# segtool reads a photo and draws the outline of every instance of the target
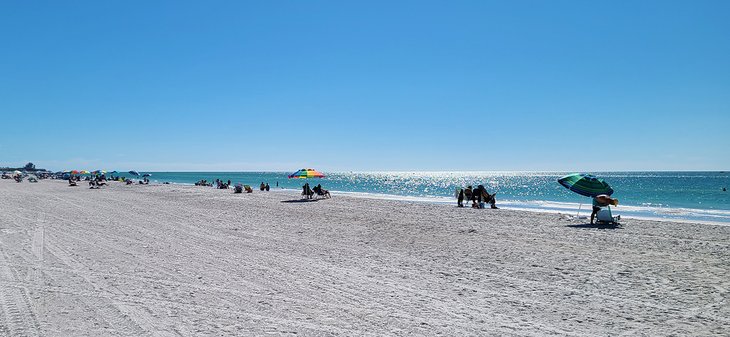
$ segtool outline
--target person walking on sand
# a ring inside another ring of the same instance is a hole
[[[594,224],[594,219],[597,214],[602,208],[610,205],[617,206],[619,201],[618,199],[612,198],[606,194],[602,194],[594,197],[592,201],[593,206],[590,220],[590,224]]]

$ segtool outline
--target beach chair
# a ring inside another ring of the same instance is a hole
[[[70,180],[69,182],[69,186],[78,186],[76,182],[77,181]]]
[[[324,189],[316,189],[315,193],[316,198],[323,198],[327,199],[331,198],[331,196],[328,190]]]
[[[253,188],[252,190],[251,186],[247,185],[245,185],[243,186],[245,191],[247,192],[245,193],[251,193],[253,192]]]
[[[605,209],[601,209],[596,215],[596,217],[597,223],[601,224],[614,225],[618,225],[620,220],[620,215],[616,216],[613,216],[610,207],[606,207]]]

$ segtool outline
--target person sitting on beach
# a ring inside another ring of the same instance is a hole
[[[479,204],[481,203],[482,193],[480,193],[480,188],[478,187],[471,191],[471,196],[469,200],[472,202],[472,207],[475,208],[480,208]]]
[[[270,191],[270,187],[268,183],[266,183],[265,188],[266,191]]]
[[[106,183],[97,178],[95,179],[90,179],[89,181],[90,189],[95,189],[93,188],[100,189],[102,185],[103,186],[107,184]]]
[[[463,206],[464,194],[464,189],[460,189],[457,200],[457,206],[460,207],[465,207]]]
[[[101,179],[103,178],[97,177],[96,180],[96,185],[98,186],[102,186],[107,185],[105,181],[105,180]]]
[[[319,184],[312,189],[314,193],[315,193],[319,196],[321,196],[325,198],[331,198],[331,196],[328,190],[322,188],[321,184]]]
[[[303,192],[302,194],[306,196],[307,199],[312,199],[314,194],[313,190],[311,189],[309,184],[308,183],[305,183],[304,187],[303,185]]]
[[[469,185],[464,191],[465,200],[472,200],[472,197],[473,189],[471,185]]]
[[[496,202],[495,198],[496,194],[492,195],[488,193],[483,185],[479,185],[472,193],[472,207],[479,208],[484,208],[484,203],[490,203],[490,208],[495,209],[499,209],[496,206]]]
[[[261,182],[260,187],[260,191],[264,191],[265,190],[265,186],[264,182]]]
[[[603,194],[597,196],[593,198],[592,204],[593,206],[590,220],[590,224],[594,224],[594,219],[597,214],[602,208],[610,205],[617,206],[619,201],[618,199],[612,198],[609,195]]]

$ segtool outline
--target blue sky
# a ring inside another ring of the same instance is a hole
[[[329,171],[348,170],[730,170],[730,26],[728,1],[343,1],[168,1],[67,1],[0,2],[0,164],[20,165],[30,161],[49,169],[234,170],[290,170],[307,166]]]

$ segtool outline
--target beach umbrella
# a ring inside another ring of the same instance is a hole
[[[293,179],[320,178],[324,178],[326,176],[325,175],[313,169],[301,169],[290,175],[289,174],[288,178]]]
[[[101,174],[105,174],[108,172],[104,170],[95,170],[97,171],[93,171],[92,173],[97,175]]]
[[[134,170],[128,172],[128,173],[135,176],[139,176],[139,173],[136,171],[132,171]]]
[[[13,175],[22,175],[22,172],[21,172],[17,170],[16,169],[13,173]]]
[[[80,174],[80,171],[76,170],[71,170],[69,173],[73,175],[77,175]]]
[[[86,170],[82,170],[78,173],[83,174],[89,174],[90,172]]]
[[[575,173],[559,178],[558,182],[563,186],[578,194],[589,197],[594,197],[602,194],[611,195],[614,191],[604,180],[589,174],[581,174]]]
[[[143,177],[148,177],[153,176],[149,173],[146,173],[141,176]]]

